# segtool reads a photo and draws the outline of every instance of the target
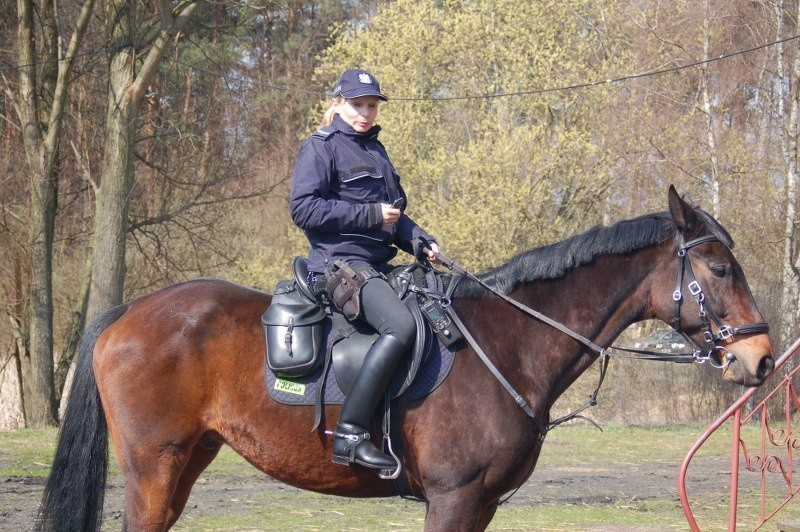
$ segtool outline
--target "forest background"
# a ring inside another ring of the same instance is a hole
[[[295,0],[291,1],[83,0],[0,0],[0,143],[0,429],[54,424],[81,329],[100,310],[174,283],[202,276],[217,276],[269,291],[277,280],[288,277],[291,258],[305,253],[305,237],[290,221],[286,206],[294,158],[301,140],[317,126],[337,75],[346,68],[365,67],[377,76],[391,101],[381,107],[382,138],[410,196],[409,215],[439,239],[445,252],[473,271],[499,264],[519,252],[566,238],[591,227],[666,208],[666,190],[671,183],[723,222],[736,241],[735,251],[771,329],[778,355],[797,338],[800,277],[797,205],[800,65],[799,2],[788,0],[471,0]],[[594,415],[602,422],[682,422],[715,418],[742,389],[718,384],[718,372],[707,367],[614,361]],[[595,384],[591,371],[556,404],[556,410],[574,407]],[[646,324],[624,334],[627,341],[653,333],[655,325]]]

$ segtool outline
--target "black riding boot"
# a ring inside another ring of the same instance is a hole
[[[404,344],[394,336],[382,335],[371,347],[367,354],[363,365],[359,371],[344,402],[334,437],[332,462],[348,466],[352,462],[371,468],[380,469],[395,469],[397,465],[394,459],[381,452],[369,439],[373,415],[389,384],[394,371],[406,351]]]

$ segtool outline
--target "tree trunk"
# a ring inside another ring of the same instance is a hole
[[[89,300],[87,311],[87,322],[105,309],[119,304],[122,300],[125,269],[125,239],[127,227],[128,200],[132,181],[132,148],[134,133],[135,102],[130,92],[134,79],[135,50],[129,45],[132,41],[132,5],[126,0],[115,0],[108,3],[108,33],[113,50],[110,55],[108,70],[109,78],[104,149],[101,166],[99,187],[97,191],[92,246],[93,259]]]
[[[712,194],[713,216],[721,221],[721,207],[720,188],[718,166],[719,168],[713,117],[708,85],[708,67],[706,63],[702,64],[701,78],[703,105],[706,125],[706,133],[707,143],[710,161],[710,173],[709,177]],[[703,25],[703,61],[709,60],[710,36],[710,10],[708,0],[704,0],[703,5],[704,14]]]
[[[31,195],[31,233],[30,240],[32,269],[30,282],[29,329],[29,349],[26,356],[22,357],[23,386],[26,426],[31,427],[40,427],[54,423],[53,356],[52,252],[54,224],[56,205],[56,179],[52,172],[39,168],[35,169],[29,166],[32,180]]]
[[[16,102],[31,185],[30,236],[31,262],[30,301],[28,317],[28,348],[20,354],[24,411],[26,426],[39,427],[55,422],[56,405],[53,384],[53,332],[52,263],[54,227],[57,204],[57,189],[58,181],[56,166],[59,139],[68,85],[73,59],[86,30],[93,5],[93,0],[84,4],[64,58],[59,56],[59,51],[55,4],[50,0],[42,2],[39,17],[42,30],[43,58],[47,61],[42,69],[41,79],[37,80],[36,37],[34,19],[34,4],[29,0],[18,0],[18,32],[19,88]]]
[[[798,172],[797,161],[798,139],[798,108],[800,92],[797,85],[800,81],[800,45],[795,51],[795,57],[791,74],[791,90],[790,107],[788,117],[786,117],[784,104],[785,70],[782,44],[779,43],[777,57],[778,65],[778,118],[782,121],[779,128],[782,150],[786,167],[786,202],[784,214],[784,253],[782,277],[782,290],[781,313],[783,322],[780,331],[780,343],[781,351],[790,345],[791,341],[796,337],[798,304],[798,273],[794,266],[795,242],[794,228],[796,213]],[[776,8],[776,15],[780,31],[783,23],[783,2],[779,2]],[[797,10],[800,14],[800,3]]]
[[[154,79],[165,54],[170,50],[175,38],[187,24],[198,3],[194,2],[182,2],[175,9],[177,15],[173,15],[170,2],[166,0],[159,1],[162,28],[137,74],[132,23],[134,11],[139,4],[129,0],[109,0],[107,4],[107,33],[113,48],[109,63],[109,91],[105,141],[101,171],[101,180],[97,197],[92,244],[93,264],[87,316],[87,322],[104,310],[122,303],[125,272],[125,244],[129,198],[133,181],[132,153],[135,136],[134,124],[137,114],[137,107],[144,94],[144,90]]]
[[[52,248],[55,212],[56,187],[52,154],[47,151],[53,147],[44,145],[37,96],[36,60],[33,9],[31,2],[24,0],[18,0],[18,44],[20,68],[19,98],[18,105],[27,162],[31,180],[31,211],[29,240],[31,253],[30,301],[28,318],[29,326],[28,348],[21,356],[23,401],[26,426],[39,427],[52,423],[55,419],[52,403],[52,339],[53,335],[52,306]],[[43,16],[48,15],[48,10],[43,8]]]

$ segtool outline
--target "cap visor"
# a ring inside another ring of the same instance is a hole
[[[340,96],[350,99],[359,97],[364,96],[377,96],[380,100],[384,101],[388,101],[387,97],[381,93],[369,88],[365,88],[363,89],[354,89],[347,91],[342,91]]]

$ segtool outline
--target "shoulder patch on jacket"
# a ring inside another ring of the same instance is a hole
[[[311,135],[313,137],[323,139],[323,140],[328,138],[337,130],[331,126],[326,126],[318,129]]]

